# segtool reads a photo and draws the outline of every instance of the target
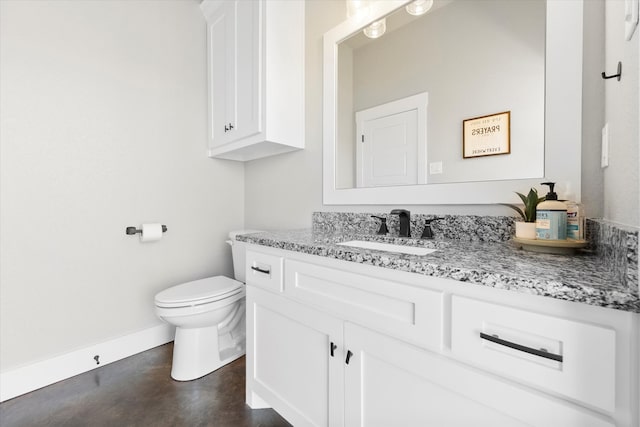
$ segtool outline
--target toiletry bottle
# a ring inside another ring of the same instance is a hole
[[[567,233],[567,208],[566,204],[558,200],[558,196],[554,191],[555,182],[546,182],[541,185],[549,185],[549,190],[544,202],[538,204],[536,214],[536,238],[546,240],[565,240]]]
[[[571,201],[565,201],[567,208],[567,239],[576,240],[584,240],[584,215],[583,210],[581,205],[575,202]]]

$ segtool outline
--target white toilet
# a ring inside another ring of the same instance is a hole
[[[176,327],[171,376],[174,380],[185,381],[196,379],[208,374],[245,354],[245,266],[246,244],[236,241],[236,235],[251,233],[256,231],[247,230],[231,232],[227,242],[232,248],[234,272],[236,280],[223,276],[210,277],[174,286],[158,293],[155,297],[156,314],[163,320]]]

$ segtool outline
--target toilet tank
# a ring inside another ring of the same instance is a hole
[[[231,231],[229,234],[229,240],[226,242],[231,246],[232,252],[234,275],[235,279],[244,283],[246,282],[245,271],[246,249],[246,243],[235,240],[238,235],[261,232],[258,230],[241,230],[239,231]]]

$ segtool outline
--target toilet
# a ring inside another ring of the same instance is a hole
[[[232,252],[235,280],[224,276],[214,276],[177,285],[159,292],[155,297],[155,310],[158,317],[176,327],[174,343],[171,377],[179,381],[188,381],[202,377],[229,363],[245,354],[245,267],[246,244],[236,241],[237,235],[257,232],[252,230],[230,232],[227,242],[231,246]]]

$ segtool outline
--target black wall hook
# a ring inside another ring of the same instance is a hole
[[[622,64],[619,60],[617,67],[617,74],[608,76],[603,71],[602,74],[601,73],[603,79],[608,79],[615,78],[619,81],[621,80],[622,68]]]

